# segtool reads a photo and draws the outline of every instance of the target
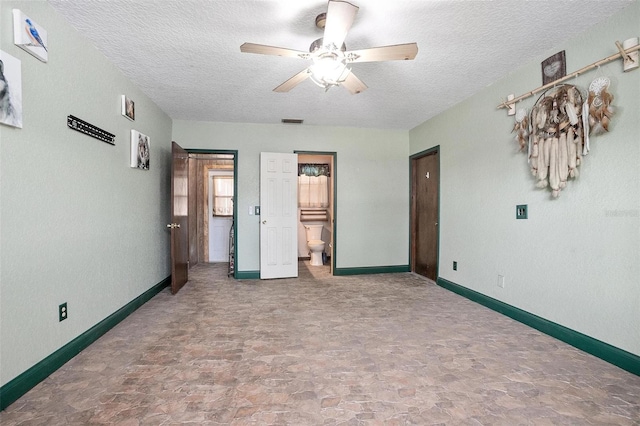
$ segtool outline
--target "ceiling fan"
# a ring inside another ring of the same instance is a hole
[[[274,89],[275,92],[287,92],[308,78],[318,85],[326,90],[334,86],[342,85],[352,94],[358,94],[368,88],[346,65],[359,62],[372,62],[396,60],[413,60],[418,52],[417,43],[411,43],[348,51],[344,42],[347,34],[353,23],[359,7],[342,0],[329,0],[327,12],[319,15],[316,19],[316,26],[324,29],[324,36],[311,44],[308,52],[284,48],[251,43],[245,43],[240,46],[241,52],[300,58],[313,61],[312,65],[292,77]]]

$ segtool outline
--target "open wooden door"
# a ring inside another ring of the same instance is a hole
[[[188,235],[188,153],[176,143],[172,143],[171,199],[171,223],[167,225],[171,230],[171,261],[172,269],[171,291],[174,295],[188,280],[189,252]]]
[[[297,231],[298,219],[297,199],[298,175],[297,154],[273,153],[261,152],[260,197],[261,208],[260,217],[260,279],[298,277]]]
[[[439,234],[438,230],[439,200],[439,152],[437,148],[411,157],[412,176],[411,191],[411,259],[412,271],[435,281],[438,275],[438,240]]]

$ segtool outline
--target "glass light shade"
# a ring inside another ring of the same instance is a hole
[[[342,59],[334,55],[327,55],[314,59],[314,63],[310,68],[312,81],[321,87],[326,88],[330,86],[338,85],[344,81],[350,71]]]

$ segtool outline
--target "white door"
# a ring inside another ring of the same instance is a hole
[[[233,172],[214,170],[208,171],[208,198],[209,238],[209,262],[229,262],[229,245],[230,231],[233,220],[232,216],[233,212],[232,202],[225,202],[229,196],[233,198]],[[217,207],[218,212],[214,212]],[[220,177],[224,178],[220,181]]]
[[[298,276],[297,235],[297,154],[271,153],[262,152],[261,157],[260,196],[261,211],[260,216],[260,279],[295,277]]]

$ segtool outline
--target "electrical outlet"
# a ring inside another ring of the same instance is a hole
[[[457,265],[458,267],[457,262],[458,261],[453,261],[453,270],[456,271],[457,271]]]
[[[505,286],[505,277],[502,275],[498,275],[498,281],[497,286],[501,288],[504,288]]]
[[[67,304],[67,302],[64,303],[59,305],[59,321],[63,321],[63,320],[67,319],[68,315]]]

